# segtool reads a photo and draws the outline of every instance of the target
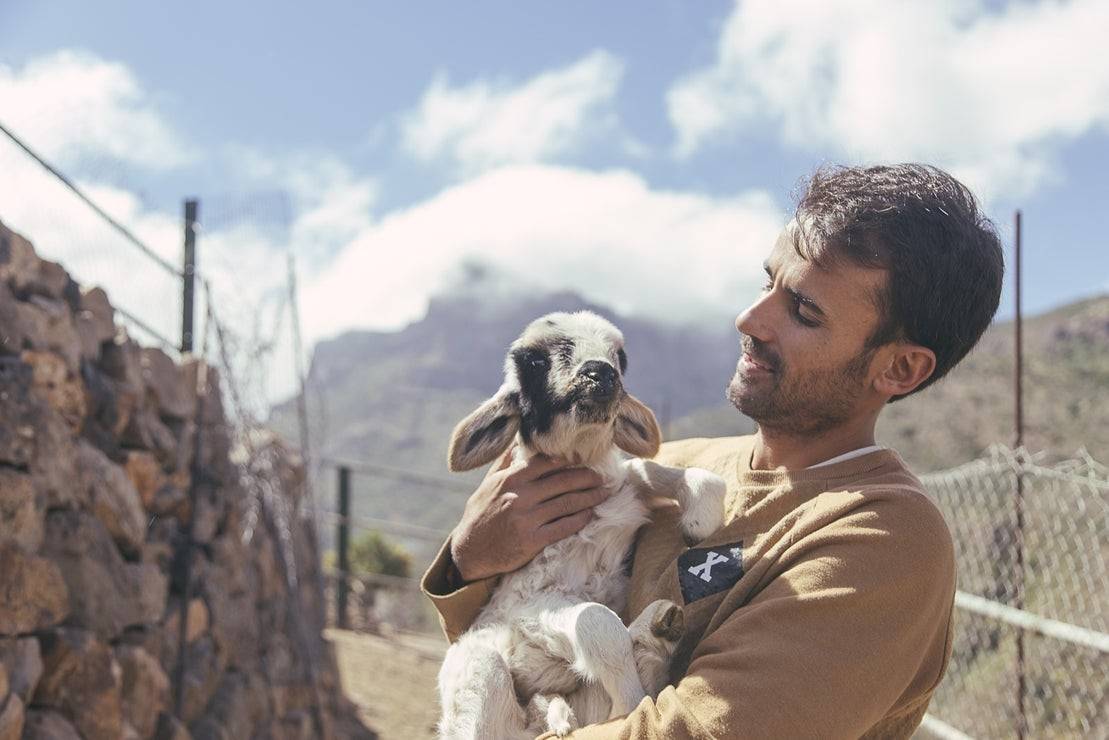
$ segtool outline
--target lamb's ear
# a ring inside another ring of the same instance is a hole
[[[643,403],[629,394],[622,401],[617,415],[614,438],[616,445],[633,456],[651,458],[657,453],[661,442],[661,432],[653,412]]]
[[[454,472],[467,471],[488,463],[507,449],[518,431],[520,420],[517,394],[503,389],[458,423],[452,434],[448,454],[448,468]]]

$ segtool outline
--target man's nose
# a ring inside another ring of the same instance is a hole
[[[765,342],[773,339],[773,334],[771,317],[770,294],[765,292],[755,302],[736,317],[735,326],[740,333]]]
[[[612,386],[616,384],[617,375],[614,367],[610,364],[606,362],[597,360],[593,360],[584,362],[577,373],[593,380],[603,386]]]

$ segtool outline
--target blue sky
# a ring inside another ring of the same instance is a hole
[[[284,250],[292,249],[302,270],[304,325],[311,341],[357,327],[393,328],[419,317],[431,292],[458,279],[461,262],[482,262],[506,283],[573,288],[621,309],[679,320],[727,322],[756,295],[763,257],[788,214],[790,190],[819,163],[924,160],[949,168],[979,192],[1008,245],[1014,207],[1025,212],[1026,306],[1031,312],[1109,290],[1105,170],[1109,163],[1109,59],[1102,49],[1109,4],[1095,0],[1003,2],[722,2],[249,3],[199,2],[176,8],[157,3],[5,0],[0,5],[0,119],[70,173],[170,259],[178,259],[180,198],[199,194],[208,221],[201,256],[217,288],[241,301],[246,312],[284,279]],[[41,249],[132,307],[157,303],[165,288],[128,283],[132,268],[92,235],[97,229],[1,146],[6,185],[0,181],[0,219],[27,232]],[[239,209],[247,218],[221,221],[216,215]]]

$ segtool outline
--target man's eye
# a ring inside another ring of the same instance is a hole
[[[762,292],[770,292],[773,288],[773,281],[768,279],[767,283],[762,286]]]
[[[800,303],[795,303],[792,312],[794,317],[798,322],[807,327],[814,328],[819,326],[819,322],[806,318],[801,312],[800,307]]]

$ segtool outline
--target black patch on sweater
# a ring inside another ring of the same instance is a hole
[[[684,600],[686,604],[729,589],[738,582],[744,573],[742,554],[742,540],[737,542],[708,548],[691,548],[678,558],[677,565],[679,582]]]

